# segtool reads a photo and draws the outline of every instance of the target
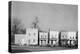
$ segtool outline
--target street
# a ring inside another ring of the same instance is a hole
[[[45,47],[35,46],[12,46],[12,51],[15,52],[31,52],[42,51],[46,51],[59,50],[64,50],[69,49],[71,48],[59,47],[51,47],[53,48],[49,47]]]

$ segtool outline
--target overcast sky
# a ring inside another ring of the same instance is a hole
[[[32,25],[31,24],[33,21],[36,15],[38,17],[39,21],[39,25],[42,30],[46,30],[47,31],[50,27],[51,30],[55,30],[59,31],[63,30],[70,31],[77,31],[78,29],[78,6],[76,5],[70,5],[56,4],[43,3],[39,3],[25,2],[13,2],[12,5],[12,18],[18,18],[22,20],[22,23],[24,23],[26,28],[28,28]]]

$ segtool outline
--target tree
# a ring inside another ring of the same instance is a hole
[[[11,24],[11,30],[13,33],[14,34],[19,34],[24,32],[22,31],[26,28],[24,28],[24,23],[23,25],[21,19],[17,18],[13,18]]]
[[[39,24],[38,26],[39,21],[37,16],[35,16],[35,18],[33,22],[32,23],[32,28],[36,28],[40,29]]]
[[[26,32],[24,27],[24,23],[23,25],[21,19],[17,18],[11,18],[11,40],[12,44],[14,44],[15,38],[15,34],[19,34],[24,33]]]
[[[18,27],[21,22],[18,18],[12,18],[14,19],[10,19],[12,20],[11,23],[12,23],[11,26],[11,31],[14,33],[12,34],[16,34],[18,32],[19,28]]]

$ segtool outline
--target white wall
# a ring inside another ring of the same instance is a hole
[[[48,32],[39,32],[39,38],[48,38]]]
[[[57,31],[50,31],[50,38],[52,38],[53,37],[58,39],[59,37],[59,32]]]
[[[30,43],[27,44],[38,44],[38,29],[31,28],[27,28],[26,30],[26,34],[27,40],[30,40]],[[32,41],[35,40],[35,42]],[[34,34],[35,32],[35,36]]]
[[[39,44],[42,45],[47,45],[48,43],[48,32],[46,32],[42,31],[44,32],[39,32]],[[41,40],[43,40],[42,42],[41,44]],[[47,41],[44,41],[45,40]]]
[[[61,39],[67,39],[68,37],[68,32],[61,32]]]
[[[68,39],[73,40],[76,40],[76,32],[68,32]],[[70,39],[70,37],[71,37],[71,38]],[[74,36],[74,39],[73,38]]]
[[[26,45],[26,35],[22,34],[15,34],[15,44],[24,44],[25,43]]]

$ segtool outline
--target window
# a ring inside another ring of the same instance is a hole
[[[61,37],[64,38],[64,35]]]
[[[46,38],[46,34],[45,37],[43,38]]]
[[[51,44],[53,44],[53,40],[51,40]]]
[[[73,38],[74,40],[74,37]]]
[[[36,34],[37,33],[34,33],[34,37]]]
[[[46,40],[44,40],[45,45],[46,44]]]
[[[28,40],[29,45],[30,44],[30,40]]]
[[[41,43],[42,45],[42,41],[41,39]]]
[[[54,39],[54,37],[51,38]]]
[[[54,36],[52,35],[51,35],[52,37]]]
[[[35,42],[35,39],[33,39],[33,42]]]
[[[57,37],[56,33],[55,36],[56,37]]]

